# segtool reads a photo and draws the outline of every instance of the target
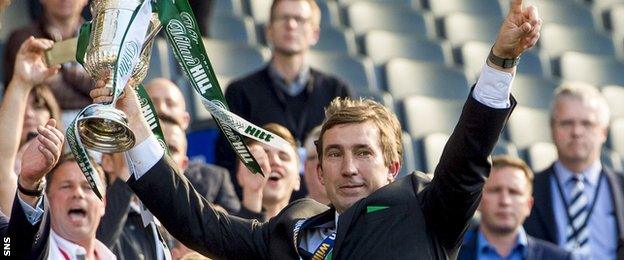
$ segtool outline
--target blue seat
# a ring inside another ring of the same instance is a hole
[[[210,38],[232,41],[242,44],[253,46],[257,44],[257,39],[254,22],[251,18],[227,15],[214,15],[211,22],[209,23],[210,27],[209,34]]]
[[[458,121],[464,102],[421,96],[411,96],[404,99],[402,104],[403,126],[410,134],[414,138],[421,138],[429,134],[436,133],[440,133],[451,134]]]
[[[428,1],[429,5],[428,8],[434,16],[439,17],[455,12],[460,12],[472,14],[483,15],[496,15],[502,18],[501,9],[497,0],[437,0],[433,1]]]
[[[244,12],[243,11],[243,5],[241,1],[242,0],[216,0],[218,1],[213,1],[213,8],[212,13],[215,14],[219,15],[223,14],[239,16],[243,16]]]
[[[624,63],[618,61],[610,55],[593,55],[575,52],[568,52],[561,56],[560,64],[561,70],[561,77],[566,80],[575,81],[581,81],[598,86],[607,85],[624,85]]]
[[[516,145],[520,149],[524,149],[537,142],[551,142],[550,127],[550,118],[548,110],[543,110],[518,106],[511,115],[506,126],[507,138]]]
[[[556,58],[565,52],[570,51],[576,51],[590,54],[607,55],[614,55],[614,46],[610,39],[604,35],[592,29],[561,25],[552,23],[550,24],[544,24],[542,27],[539,43],[541,50],[551,58]]]
[[[502,22],[502,18],[492,15],[488,16],[484,15],[472,15],[464,13],[453,13],[446,16],[442,20],[442,30],[438,32],[440,36],[449,40],[450,44],[454,47],[458,47],[464,43],[470,41],[479,41],[493,44],[498,34],[499,29]]]
[[[204,37],[204,44],[214,70],[216,74],[234,78],[243,76],[261,68],[268,60],[269,56],[269,52],[266,48],[260,47],[252,47],[244,45],[240,45],[225,41],[211,40]]]
[[[558,82],[553,80],[537,76],[518,73],[515,77],[513,82],[512,93],[520,105],[527,107],[545,110],[549,110],[554,96],[554,91],[558,85]]]
[[[387,86],[389,91],[395,98],[399,100],[411,95],[418,95],[463,101],[468,97],[469,90],[469,86],[466,78],[461,71],[444,66],[440,64],[421,62],[400,58],[396,58],[389,61],[386,66],[386,72]]]
[[[384,30],[404,33],[416,35],[426,36],[425,20],[420,14],[410,8],[406,8],[402,6],[363,1],[359,1],[351,4],[346,7],[348,25],[353,29],[357,36],[372,30]]]
[[[330,52],[334,52],[343,55],[355,55],[357,52],[357,48],[355,36],[353,32],[349,29],[344,29],[344,30],[333,27],[322,27],[320,33],[320,37],[318,42],[312,49],[317,51]]]
[[[344,80],[351,86],[364,89],[366,87],[371,91],[377,91],[376,80],[373,63],[368,58],[362,57],[354,57],[346,55],[337,55],[334,53],[312,52],[309,57],[310,64],[314,68],[327,73],[335,75]]]
[[[367,32],[364,36],[364,51],[366,55],[370,57],[375,64],[383,64],[393,58],[405,58],[422,61],[444,64],[445,60],[443,50],[441,45],[425,38],[412,35],[408,35],[387,31],[376,30]]]

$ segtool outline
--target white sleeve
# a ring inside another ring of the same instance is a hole
[[[473,98],[474,98],[481,103],[492,108],[502,109],[509,108],[511,104],[510,99],[511,86],[513,81],[513,74],[497,70],[486,64],[483,68],[472,94]]]
[[[157,140],[154,135],[150,135],[148,138],[127,152],[126,156],[129,168],[131,173],[134,174],[135,179],[138,180],[142,176],[156,164],[164,155],[164,151]]]

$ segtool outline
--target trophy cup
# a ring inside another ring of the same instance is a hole
[[[106,87],[113,90],[113,76],[124,34],[135,9],[141,4],[142,0],[94,0],[91,4],[91,12],[93,17],[90,38],[85,57],[84,68],[95,79],[107,79]],[[115,96],[110,104],[95,104],[91,106],[84,112],[84,116],[78,120],[78,130],[82,143],[88,148],[105,153],[113,153],[127,151],[135,145],[135,136],[129,127],[126,115],[115,107]],[[156,14],[152,14],[144,44],[141,46],[140,61],[133,69],[131,81],[138,85],[146,75],[149,64],[150,53],[154,38],[161,27]],[[125,86],[116,86],[120,89]]]

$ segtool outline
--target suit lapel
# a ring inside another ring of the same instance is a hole
[[[603,171],[607,179],[610,188],[612,200],[613,203],[618,231],[617,251],[617,255],[621,256],[624,255],[624,193],[622,189],[622,182],[619,176],[609,168],[603,166]]]
[[[535,206],[539,215],[545,223],[545,229],[548,235],[551,239],[551,241],[558,241],[558,238],[556,228],[556,223],[554,215],[553,203],[553,199],[551,185],[551,176],[555,174],[554,169],[554,163],[550,168],[545,171],[541,174],[536,175],[534,189],[535,189],[534,194],[535,194],[534,198],[540,198],[535,201]]]
[[[362,210],[364,204],[366,205],[367,198],[365,198],[352,205],[349,209],[339,216],[337,234],[333,254],[334,258],[337,256],[345,237],[356,218]]]

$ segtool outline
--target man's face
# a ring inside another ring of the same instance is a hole
[[[183,95],[177,87],[171,82],[163,80],[155,80],[146,87],[147,92],[153,103],[158,114],[162,114],[167,115],[173,118],[181,124],[182,124],[183,129],[187,129],[190,118],[185,106]]]
[[[49,199],[51,219],[51,227],[58,235],[74,243],[91,239],[95,239],[95,233],[101,218],[104,214],[105,205],[95,194],[75,161],[67,161],[57,168],[52,179],[48,185],[47,195]]]
[[[186,154],[187,150],[187,140],[184,132],[180,126],[168,122],[164,122],[161,124],[165,140],[166,140],[171,157],[175,163],[176,163],[180,170],[185,171],[188,165],[188,158]]]
[[[291,195],[294,190],[299,190],[300,184],[298,157],[294,149],[290,145],[285,149],[280,149],[264,144],[259,144],[267,154],[271,170],[269,174],[268,179],[263,189],[263,202],[274,203],[289,200]]]
[[[80,16],[83,9],[87,5],[87,0],[40,0],[46,12],[56,19],[60,19],[64,20],[69,19]]]
[[[479,208],[482,215],[481,223],[490,231],[503,234],[514,232],[517,228],[521,226],[530,213],[533,202],[533,199],[530,194],[528,181],[523,171],[514,167],[504,167],[500,168],[493,168],[491,173],[485,184],[481,201]]]
[[[356,202],[393,181],[399,169],[399,163],[395,162],[385,165],[381,147],[379,129],[373,122],[368,122],[338,125],[327,130],[322,137],[323,152],[322,163],[319,173],[320,181],[325,187],[329,199],[339,213],[343,212]]]
[[[558,100],[555,105],[553,112],[553,121],[551,126],[553,139],[558,151],[559,158],[564,162],[578,162],[591,163],[599,158],[601,149],[607,137],[607,127],[604,123],[600,123],[598,110],[596,104],[586,104],[578,99],[570,97],[565,97]]]
[[[302,1],[282,1],[277,4],[273,14],[274,19],[269,24],[266,31],[267,39],[273,46],[275,52],[287,55],[293,55],[305,52],[313,45],[317,43],[320,30],[318,26],[314,25],[312,8],[309,3]]]
[[[317,153],[315,149],[311,148],[312,149],[307,149],[305,162],[304,169],[304,176],[305,184],[309,193],[309,197],[318,201],[322,203],[328,203],[327,194],[323,185],[319,180],[318,175],[318,158]]]

